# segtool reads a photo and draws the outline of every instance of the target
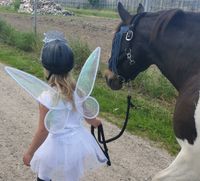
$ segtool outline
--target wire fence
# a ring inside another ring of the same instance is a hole
[[[157,11],[167,9],[178,8],[182,9],[186,11],[190,11],[199,12],[200,10],[200,0],[147,0],[146,3],[146,10],[149,11]]]
[[[120,0],[126,9],[127,9],[131,12],[135,12],[137,8],[139,3],[142,3],[144,6],[146,11],[152,12],[166,9],[179,8],[187,11],[191,11],[200,12],[200,0]],[[99,3],[94,5],[91,5],[88,0],[56,0],[54,1],[65,6],[76,8],[94,8],[107,9],[116,10],[118,0],[99,0]]]
[[[103,9],[107,9],[116,10],[117,8],[117,0],[99,0],[99,2],[97,4],[93,5],[90,4],[88,0],[53,0],[56,2],[60,4],[62,4],[69,7],[78,8],[92,8]],[[120,0],[124,6],[124,7],[130,11],[135,11],[137,8],[139,3],[145,1],[143,0]]]
[[[116,9],[116,1],[114,0],[112,1],[114,2],[110,1],[102,1],[100,0],[99,3],[92,5],[90,4],[88,0],[53,0],[56,2],[60,4],[62,4],[69,7],[82,8],[95,8],[110,9],[114,9],[112,10]]]

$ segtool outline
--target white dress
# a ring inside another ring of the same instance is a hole
[[[92,170],[99,167],[99,166],[106,165],[107,159],[94,138],[91,134],[83,125],[83,121],[84,119],[80,113],[72,109],[69,114],[68,118],[66,118],[66,124],[64,132],[56,134],[49,133],[46,140],[44,142],[38,149],[35,153],[31,161],[31,168],[33,172],[37,173],[38,177],[46,181],[52,180],[53,181],[79,181],[82,176],[83,176],[85,171]],[[48,104],[51,99],[48,94],[44,94],[40,97]],[[71,104],[66,102],[70,106]]]

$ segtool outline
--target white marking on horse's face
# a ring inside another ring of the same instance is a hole
[[[158,173],[152,180],[153,181],[200,181],[200,100],[199,98],[196,108],[194,116],[197,133],[197,137],[193,145],[189,144],[187,140],[182,141],[184,140],[177,139],[177,140],[181,147],[181,150],[175,159],[170,165],[170,166]]]

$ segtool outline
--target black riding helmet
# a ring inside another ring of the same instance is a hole
[[[56,74],[58,75],[62,74],[67,73],[73,68],[74,64],[73,52],[72,51],[66,43],[66,42],[59,40],[54,40],[44,44],[41,54],[41,60],[43,67],[49,71],[49,75],[47,79],[48,81],[52,74]]]

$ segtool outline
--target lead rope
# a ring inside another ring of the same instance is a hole
[[[98,129],[98,141],[97,139],[94,132],[95,128],[94,126],[91,126],[91,132],[99,146],[103,152],[107,159],[107,165],[110,166],[111,166],[111,164],[110,157],[109,157],[107,145],[106,145],[104,133],[103,126],[104,125],[100,124],[97,129]],[[100,139],[103,140],[103,144],[102,142],[104,148],[102,148],[99,142]]]
[[[108,148],[106,144],[107,143],[111,142],[119,138],[124,132],[126,128],[128,122],[130,109],[136,106],[131,102],[131,97],[130,92],[131,86],[129,81],[128,84],[128,89],[127,104],[127,108],[126,115],[123,126],[121,130],[118,135],[115,136],[111,138],[106,140],[105,137],[104,133],[103,126],[102,124],[99,125],[97,129],[98,129],[98,142],[94,132],[95,128],[94,126],[91,126],[91,132],[94,137],[99,145],[104,154],[108,160],[107,163],[108,166],[112,165],[111,164],[110,158],[108,152]],[[103,144],[104,149],[102,148],[100,144]]]

